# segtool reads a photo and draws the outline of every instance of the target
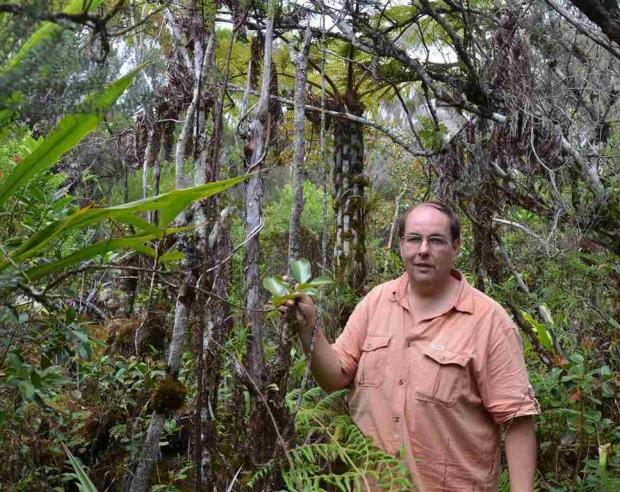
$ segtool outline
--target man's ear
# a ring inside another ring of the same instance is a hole
[[[454,251],[453,256],[455,258],[459,256],[461,243],[460,239],[458,239],[453,241],[453,247]]]

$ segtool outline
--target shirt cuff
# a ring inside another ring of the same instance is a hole
[[[511,402],[499,403],[491,412],[494,419],[497,424],[502,424],[515,418],[524,416],[539,415],[541,412],[539,403],[535,397],[533,388],[530,386],[527,391],[518,402],[514,400]]]

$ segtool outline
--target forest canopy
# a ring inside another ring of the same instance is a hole
[[[400,458],[377,449],[352,421],[347,410],[347,390],[325,393],[313,380],[293,326],[281,318],[276,305],[306,292],[318,306],[318,322],[331,342],[340,334],[357,303],[376,285],[402,275],[397,218],[412,204],[432,200],[450,204],[462,221],[462,244],[457,266],[470,283],[502,304],[520,331],[529,377],[543,412],[537,418],[537,491],[620,491],[620,119],[620,8],[616,1],[312,0],[296,2],[233,0],[11,0],[0,4],[0,483],[4,491],[100,490],[105,491],[362,490],[368,476],[386,490],[411,490],[410,476]],[[508,473],[503,466],[499,490],[510,491]]]

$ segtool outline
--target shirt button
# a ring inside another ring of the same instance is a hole
[[[393,418],[393,420],[395,423],[399,423],[400,422],[400,418],[401,417],[397,416]]]
[[[402,379],[400,379],[398,382],[399,385],[402,385],[406,382]]]
[[[406,348],[407,346],[408,348],[411,346],[411,342],[407,342],[406,344]]]

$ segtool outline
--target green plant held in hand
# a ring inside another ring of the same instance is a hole
[[[300,259],[291,263],[291,272],[296,283],[294,287],[282,276],[265,277],[263,281],[263,286],[272,294],[271,303],[273,306],[277,306],[288,300],[297,298],[303,295],[315,296],[319,294],[319,289],[323,286],[331,285],[334,281],[324,275],[311,280],[311,267],[310,262],[306,259]]]

